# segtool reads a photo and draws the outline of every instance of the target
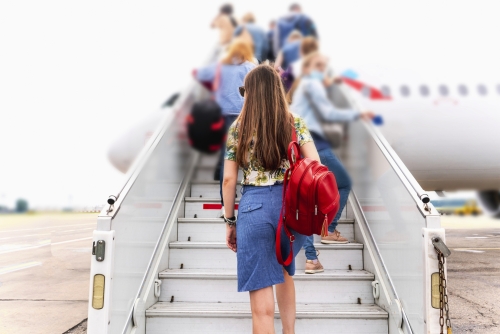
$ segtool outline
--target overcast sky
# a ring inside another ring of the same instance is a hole
[[[123,176],[107,162],[106,153],[113,140],[148,113],[156,110],[172,92],[181,90],[189,82],[191,69],[200,64],[216,41],[217,33],[208,27],[222,1],[116,1],[19,0],[0,2],[0,204],[12,206],[15,198],[24,197],[35,207],[102,204],[109,194],[116,192],[124,182]],[[393,63],[409,69],[417,62],[447,74],[456,71],[498,71],[498,22],[496,1],[392,1],[382,0],[316,1],[308,0],[303,7],[317,22],[323,47],[340,71],[361,64]],[[237,17],[252,9],[260,25],[267,26],[269,20],[286,12],[289,1],[233,1]]]

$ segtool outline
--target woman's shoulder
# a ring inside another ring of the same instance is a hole
[[[241,64],[242,65],[247,68],[252,69],[256,67],[257,65],[255,63],[248,61],[246,61]]]
[[[294,126],[297,128],[301,127],[305,127],[305,123],[303,119],[300,115],[297,114],[292,112],[292,113],[294,120]]]

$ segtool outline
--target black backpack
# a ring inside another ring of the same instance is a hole
[[[226,140],[225,121],[220,107],[214,100],[204,100],[193,105],[190,115],[187,116],[187,126],[189,142],[192,147],[197,150],[206,153],[214,153],[220,150],[224,141]]]

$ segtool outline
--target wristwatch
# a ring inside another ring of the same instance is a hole
[[[227,223],[230,227],[235,226],[236,226],[236,222],[237,220],[236,216],[235,216],[228,218],[224,215],[223,218],[226,224]]]

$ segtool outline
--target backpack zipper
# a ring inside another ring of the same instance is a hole
[[[317,215],[318,208],[317,201],[318,195],[318,191],[319,185],[318,187],[318,182],[322,179],[327,175],[329,171],[325,171],[317,180],[316,183],[315,194],[314,198],[315,208],[315,215]]]
[[[296,220],[298,220],[299,212],[299,204],[300,188],[302,181],[305,176],[307,171],[314,165],[316,164],[312,163],[306,167],[306,168],[299,181],[298,186],[297,199],[296,203],[297,207],[296,212]]]

